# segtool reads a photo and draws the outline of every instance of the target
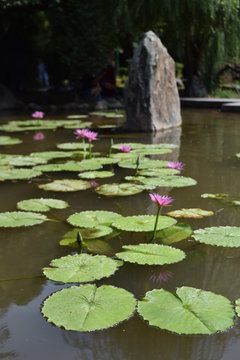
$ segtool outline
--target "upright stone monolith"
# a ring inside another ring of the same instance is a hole
[[[170,56],[158,37],[151,30],[144,35],[135,52],[129,68],[129,79],[125,90],[126,102],[127,124],[127,129],[135,131],[156,131],[182,125],[181,124],[180,102],[175,75],[175,64],[173,60]]]

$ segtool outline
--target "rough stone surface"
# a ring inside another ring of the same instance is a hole
[[[135,131],[155,131],[175,127],[181,125],[180,102],[175,76],[175,64],[173,60],[170,56],[158,37],[152,31],[148,31],[144,36],[136,50],[130,65],[128,83],[125,90],[125,96],[127,119],[127,129]]]

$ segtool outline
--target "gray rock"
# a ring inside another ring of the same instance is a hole
[[[175,64],[173,60],[170,56],[158,37],[152,31],[148,31],[144,36],[135,52],[129,68],[129,79],[125,91],[125,98],[127,118],[127,129],[135,131],[155,131],[175,127],[181,125],[180,102],[175,76]]]
[[[23,105],[19,100],[18,101],[9,89],[4,86],[5,85],[0,84],[0,110],[4,110],[20,108],[24,106]]]

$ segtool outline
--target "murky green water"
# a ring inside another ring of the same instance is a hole
[[[40,313],[41,304],[46,297],[65,286],[45,279],[42,275],[41,269],[53,259],[71,253],[71,248],[60,247],[59,241],[66,231],[72,229],[63,221],[75,211],[101,209],[122,212],[123,215],[146,214],[155,213],[155,209],[146,192],[128,197],[105,198],[96,194],[93,189],[71,193],[47,193],[37,188],[37,180],[0,183],[0,211],[14,211],[18,200],[36,197],[54,197],[68,201],[71,207],[64,210],[53,210],[49,217],[58,216],[63,220],[59,222],[48,222],[41,225],[27,228],[0,230],[0,359],[40,360],[44,359],[93,360],[143,360],[150,359],[173,360],[239,360],[240,344],[240,328],[238,324],[226,332],[209,336],[181,336],[151,327],[136,313],[131,319],[111,329],[89,333],[82,333],[60,329],[48,323]],[[164,134],[143,134],[116,136],[118,141],[138,141],[153,143],[161,141],[172,142],[180,145],[180,150],[161,158],[181,161],[186,164],[183,174],[194,178],[199,182],[197,186],[180,189],[158,189],[160,194],[170,194],[175,200],[171,209],[197,207],[215,211],[214,216],[198,220],[186,219],[193,229],[223,225],[240,226],[240,207],[225,207],[219,202],[199,197],[203,193],[230,193],[236,200],[240,200],[239,184],[240,164],[235,155],[240,149],[240,116],[223,114],[215,111],[196,111],[184,110],[182,133],[180,129],[175,129]],[[200,288],[224,295],[233,301],[240,297],[240,249],[219,248],[198,244],[189,240],[181,242],[178,246],[187,252],[187,258],[180,263],[164,267],[170,276],[166,283],[157,283],[153,281],[153,274],[157,274],[161,268],[126,264],[112,277],[97,282],[97,284],[112,284],[129,290],[139,299],[149,290],[162,287],[173,292],[176,287],[184,285]],[[7,153],[26,153],[34,151],[54,150],[56,143],[74,140],[71,130],[58,130],[54,132],[45,132],[46,140],[41,142],[33,142],[32,133],[16,135],[23,140],[23,144],[13,146],[0,151]],[[134,234],[126,234],[117,239],[110,240],[110,244],[116,251],[124,244],[137,243],[140,237]],[[114,182],[121,179],[131,172],[118,168],[115,179],[99,179],[98,183]],[[107,151],[110,136],[105,133],[96,145],[96,150]],[[55,178],[63,176],[59,174],[50,176]],[[66,174],[66,178],[78,176]]]

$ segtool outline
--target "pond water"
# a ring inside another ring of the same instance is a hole
[[[71,206],[63,210],[52,210],[48,217],[57,217],[61,221],[47,222],[33,227],[14,229],[0,229],[0,359],[40,360],[44,359],[119,360],[146,359],[177,360],[234,360],[239,358],[240,346],[240,329],[237,319],[235,326],[226,332],[210,335],[178,335],[152,327],[136,313],[129,319],[110,329],[88,333],[64,330],[48,323],[41,314],[40,309],[45,298],[58,290],[69,286],[48,280],[42,276],[42,268],[48,265],[52,259],[71,253],[73,249],[59,245],[60,238],[71,228],[64,220],[73,213],[85,210],[107,210],[120,212],[124,215],[155,214],[156,210],[146,191],[129,197],[104,197],[96,194],[93,189],[70,193],[51,193],[38,189],[37,184],[43,180],[34,179],[30,181],[4,182],[0,183],[0,211],[15,211],[17,201],[29,198],[44,197],[54,197],[67,201]],[[159,194],[167,194],[175,199],[170,210],[196,207],[214,211],[214,215],[203,219],[184,219],[194,229],[210,226],[240,226],[240,208],[236,206],[228,206],[215,200],[201,198],[201,193],[228,193],[236,200],[240,200],[239,185],[240,163],[234,155],[240,151],[240,116],[220,113],[216,111],[201,111],[183,110],[183,129],[174,129],[164,134],[119,134],[114,136],[115,142],[134,142],[157,143],[161,140],[178,144],[180,148],[169,155],[154,156],[154,158],[177,160],[185,164],[183,175],[192,177],[199,182],[196,186],[177,189],[158,189]],[[175,245],[187,253],[186,259],[179,263],[162,267],[143,266],[125,263],[116,274],[107,279],[96,281],[97,285],[109,284],[121,287],[133,293],[137,299],[141,299],[147,291],[160,287],[175,293],[176,287],[189,286],[211,291],[225,296],[233,301],[240,297],[240,279],[238,275],[240,263],[240,248],[228,248],[209,246],[187,239]],[[33,132],[13,134],[23,140],[22,144],[1,148],[1,153],[29,153],[35,151],[56,150],[56,143],[74,141],[73,130],[57,130],[56,132],[44,131],[46,137],[44,141],[33,141]],[[110,240],[110,244],[115,252],[119,250],[123,244],[139,243],[139,236],[132,233],[122,234],[119,238]],[[96,146],[97,151],[107,151],[111,134],[102,132]],[[122,179],[132,171],[117,168],[115,178],[97,180],[99,184],[115,182]],[[167,282],[156,282],[153,277],[163,270],[167,275]],[[76,174],[71,173],[66,175],[50,173],[51,178],[77,178]]]

